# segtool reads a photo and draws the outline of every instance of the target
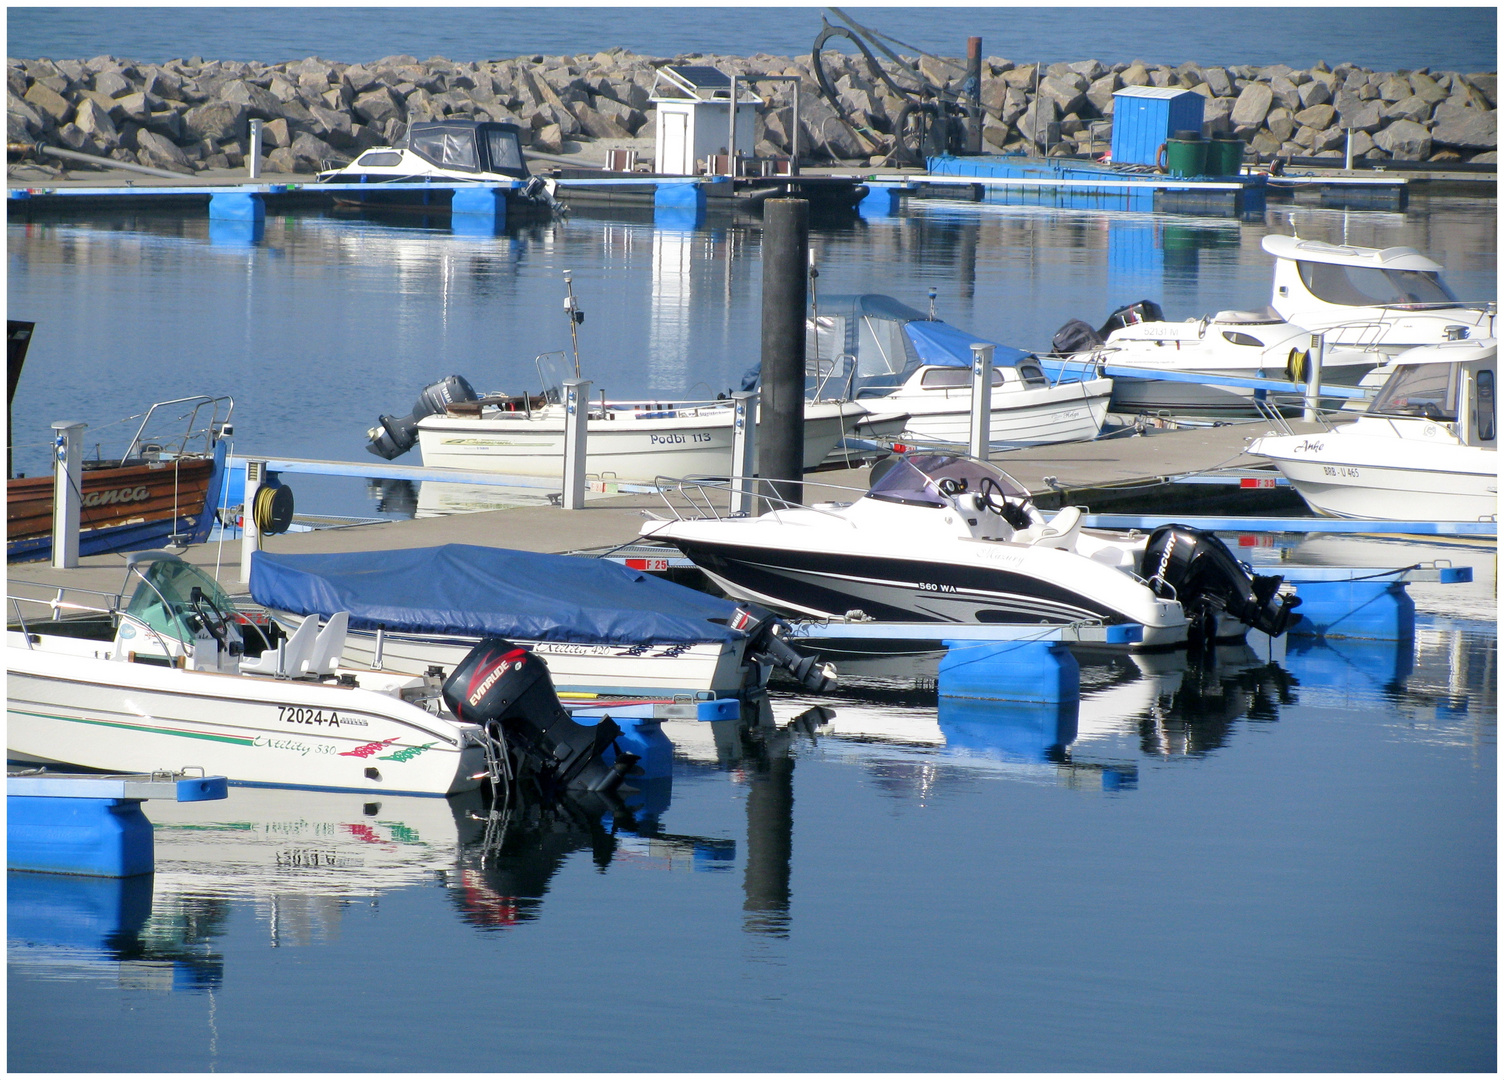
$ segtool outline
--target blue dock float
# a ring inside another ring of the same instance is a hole
[[[36,774],[8,775],[7,804],[8,870],[112,878],[127,878],[154,872],[153,827],[140,808],[146,799],[168,799],[181,802],[226,799],[228,782],[223,776],[143,775]]]

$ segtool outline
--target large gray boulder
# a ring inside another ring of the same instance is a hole
[[[247,111],[243,105],[220,102],[212,102],[186,109],[182,114],[182,125],[184,134],[189,140],[208,139],[218,143],[244,134]]]
[[[389,119],[403,119],[405,115],[404,102],[393,90],[385,86],[381,86],[357,97],[351,106],[356,118],[369,125],[379,125]]]
[[[1496,115],[1494,111],[1467,109],[1445,112],[1438,106],[1438,121],[1431,131],[1432,142],[1436,144],[1465,149],[1493,150],[1497,148]]]
[[[47,117],[49,127],[58,126],[72,119],[73,107],[65,97],[41,81],[36,81],[26,92],[24,100],[39,113]]]
[[[1397,160],[1420,161],[1426,160],[1431,155],[1432,139],[1431,133],[1421,124],[1408,120],[1399,120],[1387,126],[1373,136],[1375,145]]]
[[[141,130],[136,135],[136,153],[139,163],[150,167],[189,172],[193,169],[186,154],[170,138],[150,130]]]
[[[1239,95],[1230,116],[1231,121],[1235,128],[1257,127],[1263,124],[1274,102],[1274,94],[1269,84],[1256,82],[1248,85]]]

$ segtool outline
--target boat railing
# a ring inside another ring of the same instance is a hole
[[[729,479],[717,477],[677,478],[659,476],[653,481],[659,497],[676,520],[688,520],[686,509],[693,518],[719,520],[742,517],[756,517],[764,505],[768,510],[797,509],[821,513],[850,524],[849,520],[820,503],[787,498],[775,490],[785,485],[799,485],[803,488],[819,488],[836,493],[851,493],[853,501],[867,493],[867,489],[833,484],[820,480],[790,480],[759,478]],[[750,509],[745,511],[731,510],[740,501],[750,502]]]
[[[128,459],[149,454],[164,458],[179,457],[188,453],[190,445],[201,439],[205,455],[212,453],[214,443],[223,433],[233,411],[233,398],[228,395],[214,396],[196,395],[155,403],[147,410],[123,457]],[[172,434],[160,435],[152,426],[154,422],[160,425],[172,425]],[[177,407],[182,409],[174,415],[167,415],[167,411]],[[205,409],[209,411],[207,422],[200,422]],[[176,432],[178,423],[182,425],[181,433]]]
[[[55,592],[49,597],[25,596],[8,593],[7,598],[15,615],[16,621],[28,649],[35,649],[34,638],[21,605],[27,604],[48,608],[51,622],[61,621],[61,613],[66,612],[109,616],[113,624],[118,622],[123,607],[121,594],[69,586],[38,586]],[[140,622],[141,628],[158,642],[165,656],[172,657],[173,650],[160,632],[144,622]],[[101,603],[91,604],[65,599],[66,594],[80,594],[101,598]]]

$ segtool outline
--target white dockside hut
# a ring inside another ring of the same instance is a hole
[[[666,175],[726,174],[730,168],[726,156],[747,157],[753,153],[757,110],[762,99],[745,84],[710,66],[665,66],[658,69],[651,100],[657,111],[655,173]],[[731,124],[733,109],[736,115],[734,139]],[[733,86],[737,99],[732,105]]]

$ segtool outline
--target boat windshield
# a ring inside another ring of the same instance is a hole
[[[1321,262],[1297,261],[1301,281],[1315,297],[1329,303],[1346,306],[1404,305],[1411,304],[1457,304],[1457,300],[1435,271],[1398,270],[1373,267],[1341,265]]]
[[[233,612],[233,604],[216,581],[197,567],[175,558],[162,558],[148,564],[127,608],[127,613],[163,635],[172,637],[189,644],[195,639],[198,618],[191,599],[194,586],[201,588],[205,603],[211,602],[221,613]]]
[[[1011,477],[995,467],[972,458],[947,454],[925,454],[900,457],[870,488],[867,496],[878,500],[934,507],[946,507],[950,502],[941,491],[942,487],[954,493],[977,492],[990,480],[1007,497],[1027,499],[1030,494]]]
[[[474,134],[469,131],[442,129],[415,131],[410,138],[410,150],[438,166],[466,171],[477,171],[479,167]]]
[[[1368,410],[1369,414],[1412,417],[1419,416],[1438,421],[1456,421],[1458,417],[1458,395],[1460,380],[1460,365],[1453,363],[1401,365],[1380,390]]]

